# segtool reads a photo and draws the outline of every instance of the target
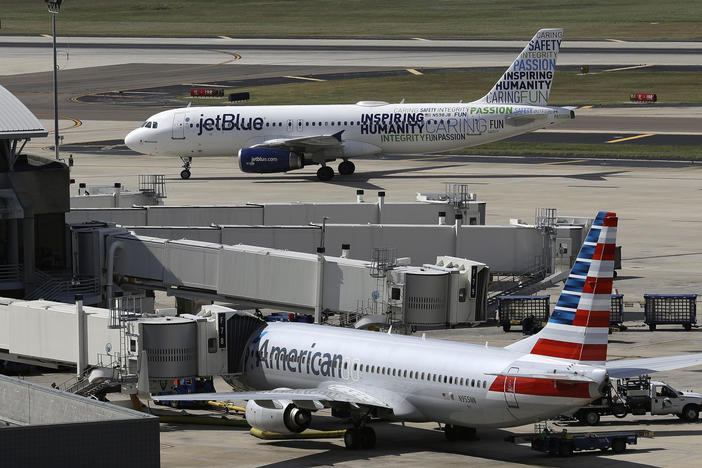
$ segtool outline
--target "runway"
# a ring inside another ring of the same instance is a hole
[[[173,98],[193,86],[204,84],[227,86],[284,83],[286,76],[323,76],[327,79],[407,73],[407,67],[427,68],[428,74],[446,68],[471,69],[489,67],[506,67],[525,44],[525,40],[499,41],[433,40],[379,40],[306,39],[166,38],[123,38],[67,37],[59,36],[59,104],[61,117],[79,120],[140,121],[162,110],[183,105]],[[571,136],[551,135],[548,141],[583,141],[584,136],[574,137],[579,131],[630,134],[648,134],[687,135],[685,144],[697,144],[701,107],[628,106],[620,108],[578,109],[576,119],[557,127]],[[42,36],[0,36],[0,83],[14,93],[40,118],[51,118],[53,114],[50,39]],[[559,67],[572,67],[588,63],[592,68],[644,64],[661,67],[702,67],[702,42],[644,42],[564,41],[559,59]],[[659,141],[676,141],[673,135]]]

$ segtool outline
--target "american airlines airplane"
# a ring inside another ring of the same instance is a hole
[[[484,97],[472,103],[445,103],[393,104],[381,101],[362,101],[349,105],[241,106],[186,107],[164,111],[149,117],[143,125],[125,136],[125,145],[139,153],[180,157],[183,162],[182,179],[189,179],[193,157],[232,156],[237,153],[240,170],[249,173],[271,173],[286,172],[310,165],[320,165],[316,176],[323,181],[330,180],[335,174],[330,162],[339,160],[338,173],[342,175],[352,174],[356,170],[351,158],[382,154],[423,154],[479,145],[504,139],[545,127],[575,116],[571,108],[547,106],[556,66],[556,61],[563,34],[563,29],[543,29],[538,31],[500,79]]]
[[[450,441],[474,437],[476,428],[514,426],[542,420],[577,409],[599,397],[608,379],[626,377],[702,364],[702,354],[613,361],[606,361],[609,327],[617,219],[616,214],[602,211],[597,214],[547,325],[537,334],[503,348],[462,343],[302,323],[270,323],[254,334],[247,345],[240,382],[253,391],[152,397],[158,400],[247,400],[246,419],[253,428],[286,434],[301,432],[310,426],[312,412],[330,407],[334,416],[351,418],[354,426],[345,432],[345,447],[352,449],[374,447],[376,434],[367,423],[372,415],[392,420],[420,422],[435,421],[445,424],[445,435]]]

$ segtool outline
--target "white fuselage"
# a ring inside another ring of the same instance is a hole
[[[600,383],[604,375],[603,370],[561,359],[527,355],[507,349],[415,337],[297,323],[270,323],[249,345],[244,364],[243,383],[255,389],[296,388],[313,388],[321,384],[347,385],[373,395],[382,401],[391,400],[395,419],[410,421],[435,421],[471,427],[499,427],[512,426],[545,419],[584,405],[599,395],[596,383],[565,384],[522,377],[507,377],[494,375],[499,373],[522,374],[544,374],[556,371],[590,375]]]
[[[157,128],[141,127],[131,132],[124,140],[129,147],[142,153],[185,157],[212,156],[234,156],[241,149],[277,139],[289,139],[341,133],[341,148],[308,155],[315,161],[357,157],[374,154],[423,154],[477,145],[507,138],[550,125],[559,120],[571,118],[571,111],[564,108],[503,104],[467,103],[395,104],[371,102],[362,102],[350,105],[244,106],[189,107],[164,111],[149,118],[149,122],[157,122]]]

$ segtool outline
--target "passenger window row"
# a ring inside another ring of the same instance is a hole
[[[353,372],[364,372],[368,374],[376,374],[415,380],[442,383],[452,385],[487,389],[487,381],[480,379],[459,377],[419,371],[393,368],[376,365],[353,363]],[[308,356],[289,356],[282,353],[276,353],[270,357],[278,361],[285,360],[289,362],[296,362],[300,364],[304,364],[308,361]],[[335,360],[330,363],[332,367],[346,370],[348,367],[348,361],[343,361]],[[267,360],[268,354],[259,355],[261,360]],[[254,356],[255,352],[253,349],[250,356]]]

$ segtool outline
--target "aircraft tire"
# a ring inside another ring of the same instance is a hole
[[[360,430],[361,438],[360,445],[362,449],[373,449],[376,444],[376,435],[374,429],[370,427],[365,427]]]
[[[355,171],[355,166],[353,162],[346,160],[339,164],[338,171],[340,175],[349,175],[354,173]]]
[[[346,430],[344,437],[345,448],[352,450],[356,450],[359,449],[361,445],[362,435],[361,431],[355,428],[351,428]]]
[[[191,175],[191,173],[189,170],[185,169],[180,173],[181,178],[185,180],[189,179]]]
[[[328,166],[323,166],[319,168],[317,172],[317,176],[320,181],[327,181],[332,179],[334,175],[334,172],[332,168]]]

